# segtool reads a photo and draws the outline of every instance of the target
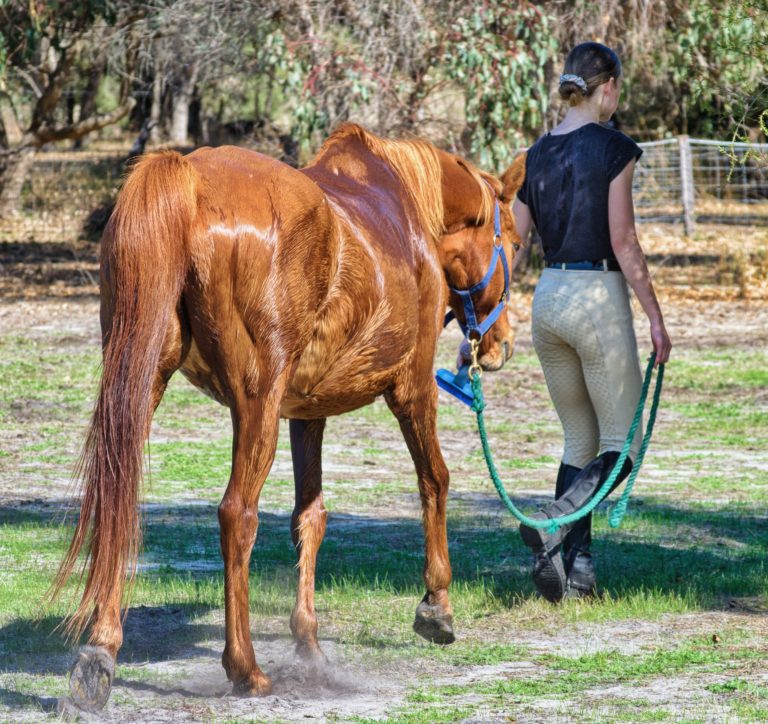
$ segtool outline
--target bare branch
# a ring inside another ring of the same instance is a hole
[[[79,139],[92,132],[113,124],[117,122],[127,115],[132,110],[136,103],[135,99],[130,97],[110,113],[93,116],[75,124],[58,127],[42,127],[34,134],[36,147],[54,141]]]
[[[36,99],[40,99],[44,93],[42,91],[30,73],[24,69],[19,67],[13,67],[12,69],[26,81],[30,87]]]

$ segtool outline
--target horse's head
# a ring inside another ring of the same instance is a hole
[[[449,305],[465,331],[472,338],[480,337],[478,360],[483,369],[499,370],[511,355],[514,344],[514,331],[509,322],[505,308],[499,304],[507,293],[512,264],[520,239],[516,231],[510,205],[524,177],[524,156],[520,156],[506,172],[501,180],[480,171],[466,161],[452,154],[441,153],[445,218],[445,231],[438,246],[440,260],[450,290]],[[463,346],[462,353],[469,361],[469,349]]]

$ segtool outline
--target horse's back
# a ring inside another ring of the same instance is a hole
[[[424,342],[421,316],[425,286],[434,300],[440,298],[441,276],[432,251],[415,235],[398,194],[367,171],[359,160],[346,159],[362,171],[357,179],[329,168],[299,171],[257,152],[227,146],[200,149],[187,156],[201,178],[201,195],[192,250],[192,276],[184,296],[193,340],[182,371],[194,383],[229,405],[233,385],[249,396],[258,395],[277,369],[293,366],[282,407],[283,416],[309,418],[341,413],[362,406],[387,389],[420,342]]]
[[[231,146],[214,147],[203,147],[184,157],[191,163],[205,183],[204,193],[205,207],[201,209],[207,222],[225,223],[230,218],[248,219],[268,227],[274,222],[276,211],[280,216],[281,220],[288,223],[296,217],[304,216],[308,209],[316,208],[324,204],[324,194],[317,185],[296,169],[273,158],[252,150]]]

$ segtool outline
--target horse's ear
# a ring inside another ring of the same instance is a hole
[[[501,183],[503,187],[500,197],[503,202],[512,202],[516,193],[522,184],[525,178],[525,164],[527,153],[523,152],[518,155],[513,162],[501,176]]]

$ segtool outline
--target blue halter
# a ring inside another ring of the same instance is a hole
[[[457,320],[460,325],[464,334],[468,340],[473,333],[478,341],[498,319],[507,302],[510,279],[509,267],[501,240],[500,210],[498,200],[495,200],[494,215],[494,237],[492,258],[488,270],[482,280],[468,289],[462,290],[449,286],[450,290],[461,298],[465,316],[465,324]],[[504,288],[498,304],[482,322],[478,323],[472,299],[472,295],[485,289],[490,282],[495,272],[500,257],[504,272]],[[456,317],[452,309],[445,317],[444,326],[446,326]]]

